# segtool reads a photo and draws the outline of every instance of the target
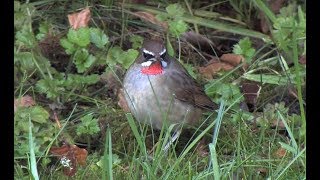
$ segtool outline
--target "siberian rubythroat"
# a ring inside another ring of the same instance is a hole
[[[138,57],[128,70],[126,73],[123,84],[125,97],[131,112],[138,121],[149,124],[156,129],[161,129],[165,121],[169,127],[172,124],[182,125],[184,123],[192,124],[198,122],[201,118],[203,110],[213,110],[217,109],[217,105],[206,95],[202,87],[190,76],[186,70],[177,60],[172,57],[170,57],[162,41],[154,40],[150,40],[144,42]]]

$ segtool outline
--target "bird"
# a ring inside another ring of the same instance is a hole
[[[174,134],[171,141],[173,142],[178,138],[181,133],[181,128],[185,123],[191,125],[192,125],[200,121],[203,111],[212,111],[217,109],[217,105],[206,95],[204,90],[188,72],[179,61],[169,55],[163,40],[145,40],[140,50],[139,55],[128,69],[124,77],[123,84],[124,93],[129,109],[137,121],[151,125],[152,128],[160,130],[165,126],[168,127],[174,123]],[[166,149],[167,149],[170,144],[166,144]]]

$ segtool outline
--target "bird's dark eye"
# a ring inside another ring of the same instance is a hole
[[[146,60],[148,60],[152,58],[154,58],[154,56],[150,54],[143,52],[143,55]]]
[[[159,56],[163,59],[165,59],[166,53],[166,52],[161,55]]]

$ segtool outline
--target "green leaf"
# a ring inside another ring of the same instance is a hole
[[[16,40],[16,42],[27,47],[28,48],[33,48],[35,45],[35,39],[33,34],[28,27],[29,26],[23,26],[23,29],[17,32],[15,36]]]
[[[244,74],[242,77],[248,80],[249,80],[257,82],[262,82],[263,84],[267,83],[268,84],[285,85],[289,83],[289,82],[294,83],[293,79],[291,77],[291,81],[288,80],[290,79],[286,76],[273,75],[259,74]]]
[[[132,37],[131,35],[129,39],[132,44],[132,48],[134,49],[138,49],[141,48],[143,41],[143,37],[138,35],[133,35]]]
[[[48,167],[49,163],[51,163],[51,159],[47,157],[43,158],[41,160],[41,167],[43,168]]]
[[[92,74],[90,75],[84,76],[80,76],[82,77],[81,82],[87,84],[93,84],[97,83],[100,79],[100,76],[96,74]]]
[[[249,112],[240,110],[241,111],[238,111],[234,114],[232,114],[232,119],[230,120],[234,123],[243,121],[247,121],[250,122],[255,118],[253,114]]]
[[[160,21],[164,21],[168,20],[169,17],[167,13],[160,13],[156,15],[156,19]]]
[[[24,25],[25,24],[24,22],[26,21],[26,17],[24,13],[20,12],[15,12],[14,15],[14,26],[15,30],[17,30],[21,29]]]
[[[94,118],[92,114],[88,114],[81,118],[80,117],[81,122],[77,127],[76,131],[77,135],[92,135],[97,133],[101,131],[100,130],[98,123],[98,120]]]
[[[286,7],[281,8],[280,13],[277,17],[273,25],[274,29],[272,32],[273,38],[279,48],[285,51],[289,51],[296,42],[300,43],[304,41],[306,37],[305,32],[306,34],[306,29],[305,12],[302,11],[300,6],[297,8],[295,4],[290,4]],[[297,11],[296,9],[298,9],[298,13]]]
[[[170,41],[168,40],[167,39],[166,48],[167,50],[169,55],[172,56],[176,55],[175,54],[174,50]]]
[[[28,30],[31,31],[30,26],[33,17],[32,16],[34,13],[31,14],[31,16],[28,16],[27,13],[30,12],[35,12],[36,10],[32,3],[21,3],[18,1],[14,1],[14,26],[15,30],[20,30],[24,28],[30,29]]]
[[[34,106],[30,108],[30,110],[31,120],[39,123],[44,123],[48,122],[49,114],[45,109],[40,106]]]
[[[299,25],[299,27],[303,28],[304,30],[306,27],[306,15],[304,11],[303,13],[303,9],[302,11],[301,6],[299,6],[298,9]]]
[[[47,23],[40,23],[39,29],[39,33],[36,35],[36,39],[39,40],[40,40],[44,39],[49,32],[49,24]]]
[[[128,69],[130,66],[134,61],[137,57],[139,53],[138,51],[133,49],[129,49],[129,50],[125,52],[118,58],[118,61],[121,65],[122,64],[125,69]]]
[[[101,49],[105,47],[105,46],[109,41],[108,42],[108,37],[106,35],[102,30],[95,28],[90,28],[90,41],[95,44],[98,48],[102,48]]]
[[[233,49],[233,53],[236,54],[242,55],[246,60],[247,63],[250,63],[252,59],[252,58],[254,55],[256,50],[252,47],[252,43],[248,37],[242,39],[237,43],[239,44],[234,45]]]
[[[296,149],[288,144],[281,142],[279,142],[281,146],[281,147],[290,152],[294,154],[298,154],[298,153],[297,149]]]
[[[166,7],[166,11],[168,12],[169,16],[174,17],[182,16],[185,12],[185,11],[180,4],[176,3],[174,4],[170,4],[170,5]]]
[[[187,31],[188,29],[188,24],[186,23],[182,20],[180,18],[184,15],[185,11],[185,10],[180,4],[176,3],[177,4],[170,4],[170,5],[166,7],[167,14],[165,13],[161,13],[157,14],[156,18],[161,21],[167,21],[169,27],[169,31],[173,36],[178,37],[183,33]]]
[[[280,12],[279,16],[284,17],[286,17],[295,16],[296,12],[296,8],[297,8],[295,3],[290,3],[286,6],[281,8],[280,11]]]
[[[25,156],[29,151],[29,146],[27,140],[26,142],[27,138],[28,137],[23,138],[23,141],[22,138],[18,138],[17,141],[15,138],[14,147],[14,155],[17,156]],[[28,123],[27,123],[26,127],[28,130],[29,126]],[[25,131],[28,132],[28,131],[29,130]]]
[[[222,100],[226,101],[226,104],[229,105],[236,103],[237,104],[245,98],[243,97],[239,87],[235,85],[229,83],[215,82],[213,81],[205,85],[205,91],[208,96],[213,97],[214,97],[215,102],[221,102]]]
[[[15,64],[18,63],[20,64],[22,69],[28,71],[33,71],[35,69],[35,65],[33,60],[33,56],[31,52],[19,52],[14,54],[14,62]]]
[[[90,54],[89,53],[87,49],[82,48],[82,49],[76,51],[73,58],[73,61],[76,66],[78,73],[82,73],[84,72],[93,65],[96,59],[96,57]]]
[[[99,75],[95,74],[84,76],[85,75],[73,74],[68,74],[67,79],[63,82],[63,86],[67,87],[65,88],[67,89],[71,89],[75,87],[75,86],[88,85],[94,84],[98,82],[99,80]]]
[[[108,52],[107,56],[106,61],[109,66],[113,66],[116,65],[116,64],[118,60],[117,60],[121,55],[123,52],[123,51],[119,46],[115,46],[111,48]]]
[[[65,49],[66,53],[70,55],[74,53],[76,49],[75,45],[68,40],[69,39],[63,38],[59,40],[61,41],[60,42],[61,46]]]
[[[181,20],[177,20],[179,21],[172,21],[168,22],[170,34],[171,32],[175,37],[179,37],[180,35],[188,30],[188,25],[183,21]]]
[[[60,94],[64,92],[65,90],[62,86],[61,88],[62,83],[63,82],[56,79],[40,79],[36,84],[36,89],[42,93],[46,94],[46,97],[52,99],[53,99],[57,98]]]
[[[15,130],[19,131],[14,133],[18,135],[19,135],[21,131],[22,132],[28,132],[28,122],[27,120],[29,112],[25,110],[20,110],[20,109],[18,110],[19,112],[17,116],[15,116]]]
[[[90,32],[89,28],[85,27],[84,28],[80,28],[76,30],[72,29],[69,29],[69,31],[67,35],[68,40],[73,43],[76,44],[81,47],[86,47],[90,42]]]
[[[107,57],[107,63],[111,66],[115,65],[117,63],[121,64],[121,65],[127,69],[129,68],[129,67],[134,61],[137,57],[139,53],[137,50],[132,49],[126,50],[128,51],[123,51],[120,47],[116,46],[113,46],[109,51]]]
[[[26,156],[27,153],[29,153],[28,146],[28,140],[31,138],[28,138],[29,127],[31,127],[29,124],[29,118],[32,122],[32,128],[34,145],[34,151],[36,155],[40,155],[48,146],[49,142],[53,140],[55,132],[55,129],[51,122],[49,122],[49,114],[47,110],[40,106],[32,106],[30,107],[21,107],[16,110],[14,117],[14,152],[15,156]]]
[[[112,163],[113,165],[117,165],[120,164],[121,160],[117,154],[112,154]],[[99,165],[100,168],[104,168],[103,164],[105,163],[103,163],[104,157],[105,156],[101,156],[100,160],[96,163],[98,167]]]
[[[15,115],[15,126],[17,126],[17,128],[25,132],[28,132],[28,122],[29,116],[33,122],[37,122],[41,124],[48,122],[49,114],[43,107],[39,106],[33,106],[31,107],[22,107],[18,109]]]
[[[14,3],[14,12],[16,12],[20,10],[20,2],[15,0]]]
[[[197,79],[197,73],[195,73],[195,69],[194,66],[190,65],[192,64],[187,64],[183,63],[182,64],[186,69],[189,75],[190,75],[195,79]]]
[[[84,65],[86,68],[90,68],[94,63],[96,61],[96,57],[94,55],[90,54],[89,55],[87,59],[84,64]]]

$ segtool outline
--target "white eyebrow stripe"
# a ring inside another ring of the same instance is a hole
[[[143,49],[143,52],[151,55],[154,56],[154,53],[145,49]]]
[[[162,55],[166,52],[166,48],[165,48],[162,50],[163,51],[158,54]]]

